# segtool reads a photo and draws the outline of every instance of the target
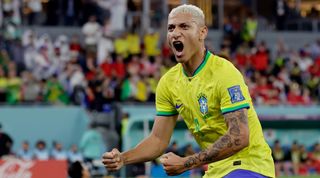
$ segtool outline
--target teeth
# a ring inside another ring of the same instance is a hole
[[[179,41],[174,41],[173,44],[181,44],[183,42]]]

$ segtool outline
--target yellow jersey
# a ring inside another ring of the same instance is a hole
[[[155,56],[159,55],[161,51],[160,50],[158,44],[160,39],[160,35],[157,33],[153,33],[155,34],[146,34],[144,37],[145,52],[147,56]]]
[[[254,109],[248,89],[240,72],[236,69],[232,63],[207,51],[205,58],[197,69],[192,77],[187,76],[181,64],[178,64],[172,68],[160,79],[156,92],[156,105],[157,115],[161,116],[180,115],[184,120],[189,130],[193,135],[195,139],[202,149],[207,149],[220,137],[227,133],[227,126],[223,114],[244,108],[248,108],[248,123],[250,132],[249,141],[249,146],[243,149],[237,153],[225,159],[209,164],[208,169],[204,177],[209,178],[215,177],[220,178],[237,169],[249,170],[270,177],[275,177],[274,163],[271,154],[271,150],[265,141],[260,123],[257,115]]]

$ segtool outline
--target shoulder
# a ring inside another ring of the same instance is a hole
[[[228,60],[224,58],[217,55],[211,55],[211,58],[213,59],[210,60],[212,64],[213,65],[215,70],[227,70],[233,68],[235,68],[235,66]]]
[[[213,60],[211,60],[212,62],[212,67],[213,71],[217,74],[216,77],[222,79],[231,79],[235,76],[237,76],[241,75],[240,71],[228,60],[222,57],[216,55],[212,55]]]
[[[167,72],[162,76],[159,82],[158,86],[161,85],[170,85],[176,82],[177,79],[179,79],[179,75],[181,75],[181,64],[177,64],[174,66]]]

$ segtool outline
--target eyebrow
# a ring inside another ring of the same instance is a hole
[[[175,26],[186,25],[190,25],[190,23],[188,22],[183,22],[179,23],[175,23],[177,24],[172,23],[168,24],[168,28],[170,26]]]

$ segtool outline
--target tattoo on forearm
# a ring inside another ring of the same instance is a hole
[[[226,114],[225,113],[225,118],[229,131],[228,133],[220,137],[212,146],[212,147],[202,151],[197,154],[190,156],[184,165],[186,168],[190,168],[194,166],[198,166],[204,164],[209,163],[223,159],[235,153],[238,147],[242,145],[241,139],[240,136],[241,136],[240,125],[247,125],[248,124],[246,112],[243,110],[240,110],[233,112]]]
[[[190,168],[192,165],[196,164],[197,160],[195,159],[197,158],[191,157],[184,163],[184,165],[186,168]]]

